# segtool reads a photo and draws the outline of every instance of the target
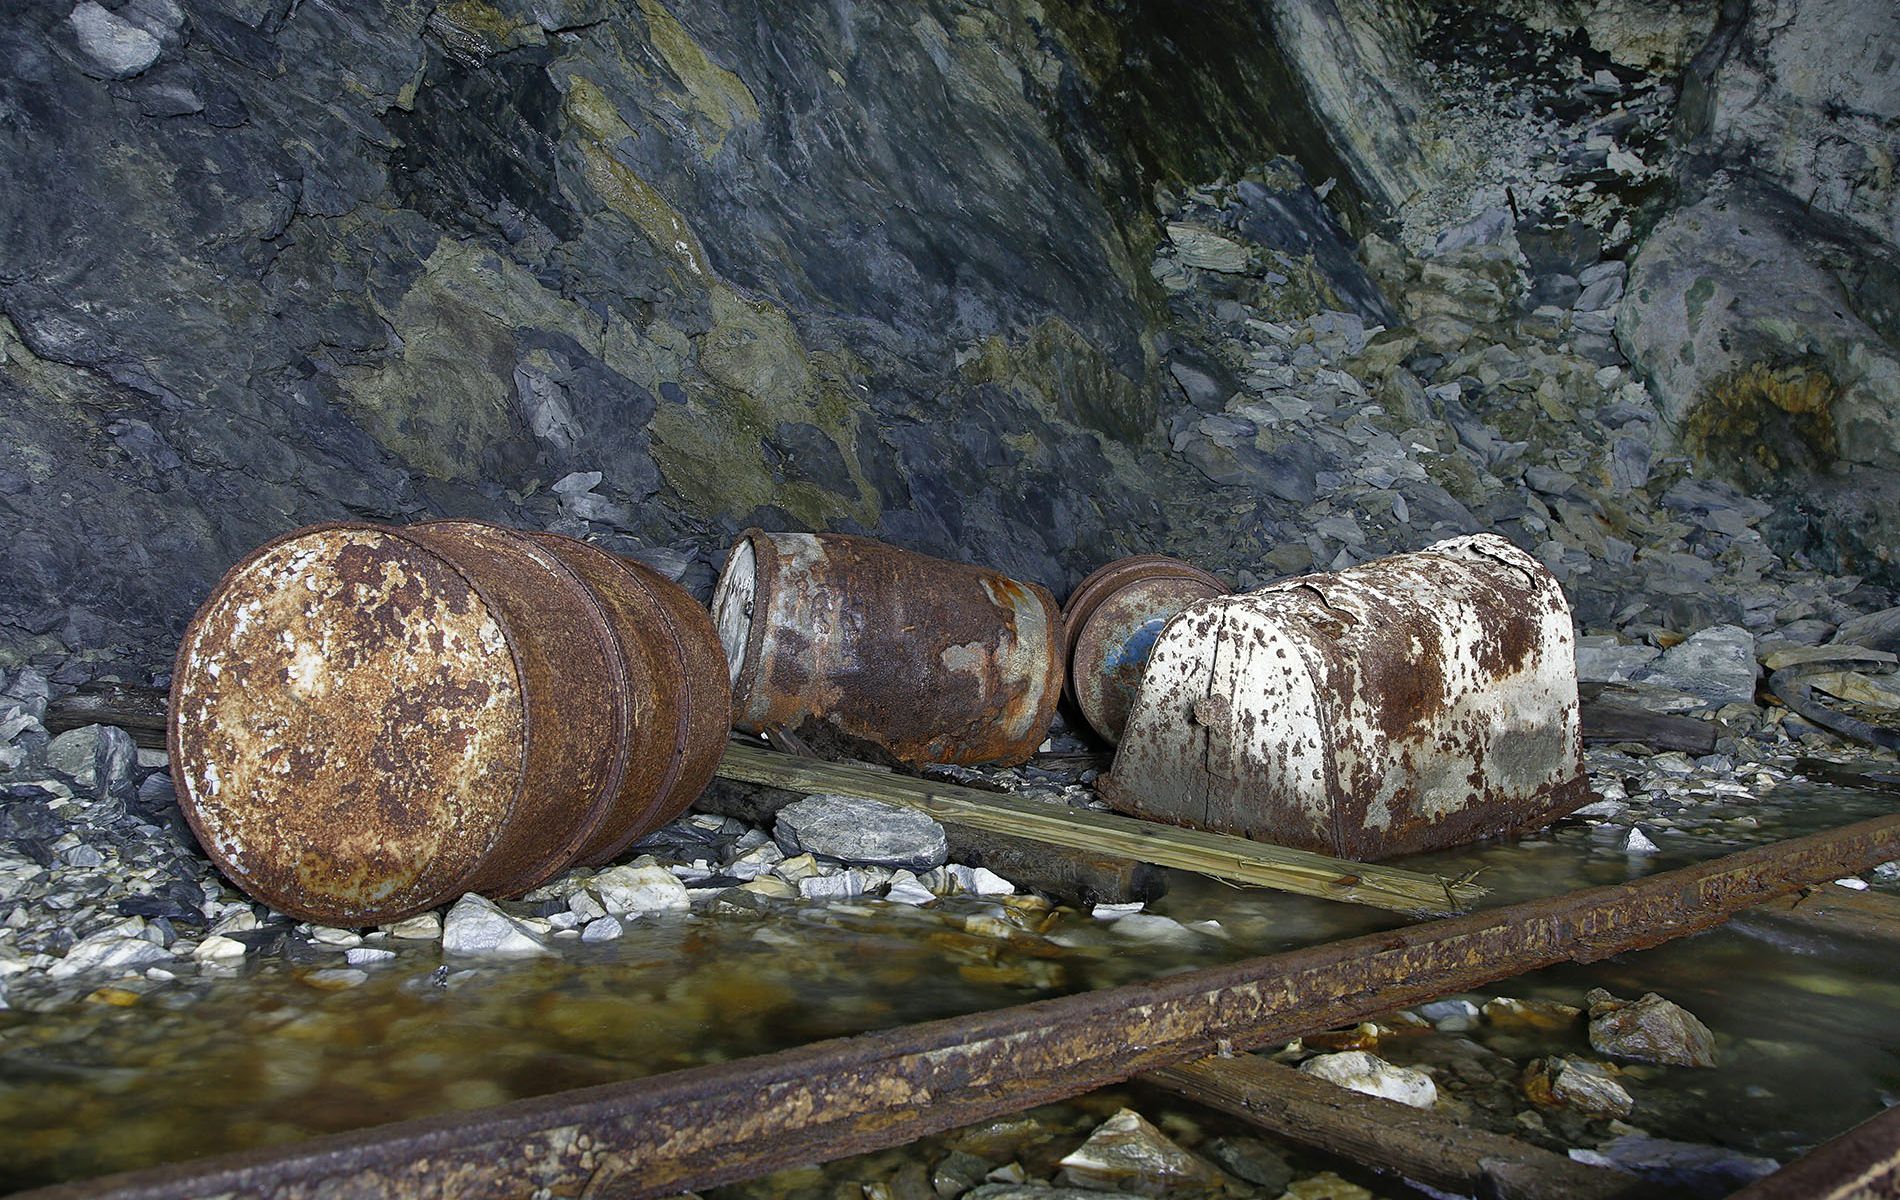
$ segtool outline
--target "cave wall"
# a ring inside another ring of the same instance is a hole
[[[1158,294],[1147,267],[1158,231],[1148,193],[1159,179],[1302,148],[1328,174],[1330,143],[1303,111],[1259,4],[673,3],[657,0],[180,0],[29,0],[0,15],[0,441],[0,644],[10,658],[76,651],[103,662],[159,664],[190,610],[229,562],[261,540],[311,520],[461,514],[593,533],[621,549],[653,548],[702,588],[723,542],[743,523],[870,531],[928,551],[984,560],[1060,588],[1105,556],[1153,537],[1157,510],[1131,457],[1156,431]]]
[[[1678,138],[1680,198],[1659,220],[1632,262],[1629,297],[1618,316],[1618,338],[1655,394],[1678,443],[1707,473],[1733,481],[1776,507],[1767,529],[1780,552],[1802,555],[1828,571],[1900,580],[1900,528],[1891,518],[1900,496],[1900,181],[1900,6],[1857,0],[1726,0],[1706,42],[1685,69]]]
[[[182,622],[227,564],[256,543],[307,521],[468,515],[586,534],[705,588],[728,539],[742,524],[865,531],[933,553],[988,562],[1061,591],[1106,557],[1168,546],[1208,476],[1170,448],[1167,409],[1195,370],[1154,272],[1165,191],[1292,156],[1301,204],[1432,254],[1434,238],[1479,230],[1536,164],[1482,135],[1522,116],[1448,94],[1420,40],[1537,28],[1682,91],[1671,156],[1605,175],[1603,250],[1632,261],[1615,335],[1684,453],[1779,504],[1781,542],[1833,568],[1894,575],[1900,549],[1881,514],[1900,493],[1895,265],[1896,10],[1848,0],[1499,0],[1465,7],[1412,0],[1188,0],[667,4],[667,0],[24,0],[0,18],[0,511],[0,659],[160,670]],[[1802,452],[1767,461],[1747,439],[1789,429],[1809,437]],[[1567,87],[1563,57],[1522,64]]]

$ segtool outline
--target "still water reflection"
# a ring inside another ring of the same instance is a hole
[[[40,1013],[0,1012],[0,1188],[29,1186],[604,1083],[1306,945],[1395,924],[1388,914],[1175,875],[1171,893],[1153,907],[1185,927],[1141,936],[1071,909],[962,898],[919,911],[877,902],[716,911],[636,922],[618,942],[566,946],[561,958],[502,964],[444,963],[436,944],[387,943],[399,956],[358,987],[328,992],[313,972],[338,962],[313,947],[298,961],[263,961],[234,976],[189,978]],[[1546,970],[1482,992],[1578,1003],[1596,985],[1628,997],[1653,989],[1691,1009],[1717,1033],[1722,1064],[1714,1071],[1639,1068],[1630,1085],[1648,1132],[1783,1157],[1870,1115],[1900,1092],[1900,991],[1891,947],[1752,916],[1710,933],[1603,963]],[[1690,828],[1656,830],[1659,855],[1625,856],[1610,833],[1571,821],[1534,838],[1421,857],[1404,865],[1458,875],[1477,870],[1496,903],[1610,882],[1892,810],[1881,794],[1795,784],[1765,796],[1698,806]],[[1587,1051],[1581,1026],[1533,1046],[1481,1027],[1471,1037],[1511,1056]],[[1381,1046],[1389,1058],[1429,1061],[1437,1036]]]

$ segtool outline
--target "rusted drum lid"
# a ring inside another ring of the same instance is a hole
[[[359,925],[387,921],[440,904],[474,874],[509,819],[527,756],[527,717],[521,673],[500,619],[467,576],[441,556],[391,530],[358,524],[307,528],[264,547],[229,571],[187,628],[175,667],[168,742],[182,809],[208,854],[249,894],[290,915],[326,923]]]
[[[1165,622],[1194,601],[1229,593],[1219,579],[1186,562],[1165,556],[1149,555],[1122,559],[1098,569],[1079,585],[1064,608],[1069,693],[1092,728],[1110,743],[1118,742],[1138,694],[1148,654]]]
[[[713,604],[712,619],[727,662],[729,687],[734,692],[733,701],[737,705],[750,690],[750,683],[742,684],[741,678],[747,666],[754,663],[759,649],[753,626],[753,616],[759,588],[759,562],[754,542],[747,531],[732,547],[718,583]]]

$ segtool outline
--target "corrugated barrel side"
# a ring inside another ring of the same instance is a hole
[[[578,861],[595,864],[613,860],[640,838],[684,811],[702,793],[720,759],[731,723],[731,698],[724,655],[708,614],[685,590],[648,567],[573,538],[540,532],[533,536],[577,572],[605,607],[625,668],[629,709],[628,764],[612,811],[578,853]]]
[[[848,737],[876,743],[904,762],[1023,762],[1043,739],[1062,688],[1061,622],[1049,592],[980,567],[937,559],[848,535],[774,534],[748,529],[729,556],[714,603],[715,621],[732,667],[735,725],[752,732],[797,728],[808,719],[826,722]]]

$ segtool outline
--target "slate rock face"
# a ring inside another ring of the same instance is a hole
[[[1759,672],[1754,638],[1747,630],[1734,626],[1714,626],[1695,633],[1648,664],[1633,671],[1629,677],[1636,682],[1661,685],[1697,696],[1712,705],[1752,704]]]
[[[1637,255],[1617,321],[1617,339],[1658,400],[1659,413],[1676,440],[1711,471],[1758,495],[1774,498],[1783,515],[1769,527],[1784,551],[1826,547],[1833,568],[1883,576],[1896,545],[1875,514],[1900,484],[1900,326],[1887,311],[1882,261],[1893,270],[1894,252],[1866,242],[1839,223],[1819,218],[1790,199],[1755,186],[1718,191],[1662,220]]]
[[[1759,173],[1818,212],[1839,216],[1891,247],[1900,243],[1900,185],[1892,171],[1877,166],[1900,157],[1900,61],[1890,52],[1900,37],[1900,7],[1847,0],[1772,0],[1733,9],[1740,16],[1720,28],[1692,72],[1700,85],[1698,103],[1690,115],[1701,123],[1712,153]]]
[[[1285,79],[1259,11],[1245,5],[1203,17],[1193,36],[1146,8],[1111,19],[1064,7],[670,5],[660,0],[407,4],[107,3],[25,0],[0,14],[0,179],[0,555],[0,642],[16,657],[85,649],[155,668],[220,571],[254,545],[308,521],[463,515],[594,534],[621,551],[660,547],[711,561],[742,523],[869,532],[1064,588],[1095,564],[1155,536],[1141,521],[1150,472],[1103,448],[1152,440],[1163,375],[1151,334],[1162,310],[1149,271],[1148,174],[1164,164],[1214,172],[1225,155],[1265,156],[1269,132],[1328,154]],[[1151,50],[1174,59],[1167,96],[1132,130],[1102,122],[1094,104]],[[548,482],[591,470],[604,477],[582,513],[547,492]],[[1235,75],[1277,85],[1269,124],[1239,87]],[[1202,38],[1231,50],[1200,66],[1182,57]]]

